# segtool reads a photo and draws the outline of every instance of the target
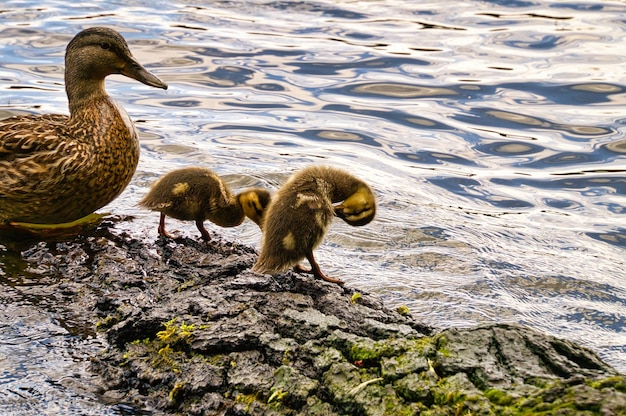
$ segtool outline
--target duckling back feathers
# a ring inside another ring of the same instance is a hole
[[[151,188],[148,194],[140,201],[140,205],[146,208],[163,213],[168,216],[181,220],[191,220],[211,218],[220,212],[221,208],[231,204],[234,198],[230,190],[216,174],[208,169],[196,167],[190,167],[169,172],[158,180]],[[227,226],[234,226],[240,224],[243,220],[243,211],[240,207],[218,216],[218,225]]]

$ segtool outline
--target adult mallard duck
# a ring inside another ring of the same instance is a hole
[[[104,79],[111,74],[121,74],[153,87],[167,89],[167,85],[143,67],[132,55],[124,38],[116,30],[100,27],[93,27],[78,33],[67,46],[65,57],[65,87],[69,104],[69,116],[56,114],[16,116],[0,121],[0,223],[16,222],[39,224],[55,224],[71,222],[92,213],[117,197],[130,181],[138,164],[139,146],[136,129],[125,111],[106,93]]]
[[[139,206],[161,213],[158,231],[160,235],[173,238],[165,229],[165,220],[166,216],[182,220],[194,221],[204,240],[211,241],[210,235],[204,226],[204,221],[208,220],[222,227],[233,227],[241,224],[246,216],[262,228],[264,212],[270,201],[270,194],[266,189],[252,188],[244,191],[234,196],[228,187],[219,176],[209,169],[197,167],[188,167],[169,172],[154,183],[146,196],[140,201]]]
[[[264,222],[263,240],[260,255],[252,270],[259,273],[278,273],[294,265],[297,272],[311,273],[315,276],[334,283],[343,284],[341,280],[328,277],[322,272],[313,255],[313,250],[318,247],[335,215],[351,225],[360,226],[368,224],[375,217],[376,207],[374,194],[367,184],[343,170],[326,166],[310,166],[296,173],[281,187],[269,205]],[[299,264],[305,257],[311,265],[311,270],[306,270]]]

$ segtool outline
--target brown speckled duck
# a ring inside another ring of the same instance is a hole
[[[315,276],[334,283],[343,284],[341,280],[328,277],[322,272],[313,255],[313,250],[318,247],[335,215],[351,225],[356,226],[366,225],[374,218],[376,210],[375,197],[369,186],[361,180],[342,170],[326,166],[310,166],[293,175],[279,190],[269,205],[264,222],[263,241],[259,257],[253,268],[254,272],[271,274],[284,271],[293,265],[296,271],[302,273],[311,273]],[[311,270],[304,269],[299,263],[305,258],[310,262]]]
[[[204,240],[210,242],[211,238],[203,223],[208,220],[222,227],[232,227],[240,225],[247,216],[262,228],[264,213],[270,201],[270,194],[266,189],[252,188],[244,191],[234,196],[228,187],[219,176],[209,169],[197,167],[188,167],[169,172],[154,183],[146,196],[140,201],[139,206],[161,213],[158,231],[160,235],[173,238],[165,229],[165,221],[166,215],[180,220],[194,221]]]
[[[130,181],[138,164],[139,146],[136,129],[125,111],[106,93],[104,79],[111,74],[121,74],[153,87],[167,89],[167,85],[143,67],[132,55],[123,37],[116,30],[100,27],[94,27],[79,32],[67,46],[65,57],[65,87],[69,103],[69,116],[57,114],[16,116],[0,121],[0,223],[58,224],[71,222],[86,216],[107,204],[120,194]]]

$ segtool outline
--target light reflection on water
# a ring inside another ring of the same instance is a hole
[[[184,165],[206,165],[223,174],[234,188],[262,185],[276,189],[291,172],[311,163],[326,163],[345,168],[370,182],[379,196],[379,219],[359,229],[335,223],[317,257],[328,274],[344,278],[351,285],[383,296],[390,306],[407,304],[415,317],[437,326],[465,326],[483,322],[522,322],[549,333],[584,343],[621,371],[626,371],[626,295],[625,250],[626,169],[624,41],[626,5],[620,2],[476,1],[457,2],[452,10],[438,2],[288,2],[284,1],[201,2],[186,7],[169,1],[113,3],[69,6],[64,2],[10,2],[0,17],[0,43],[3,59],[0,67],[1,111],[55,112],[64,107],[62,55],[66,44],[82,27],[104,24],[122,31],[137,58],[171,85],[166,93],[116,76],[107,81],[108,91],[124,105],[142,133],[142,156],[136,176],[123,195],[107,207],[108,211],[138,217],[127,226],[133,234],[155,238],[157,217],[135,207],[155,177]],[[259,232],[253,223],[240,228],[219,230],[226,237],[258,246]],[[193,224],[178,223],[178,228],[190,236],[195,233]]]

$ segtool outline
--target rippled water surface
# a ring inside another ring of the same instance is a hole
[[[207,166],[225,176],[234,189],[255,185],[277,188],[291,173],[308,164],[325,163],[344,168],[368,181],[377,192],[380,208],[377,220],[360,229],[336,222],[316,255],[324,271],[358,288],[381,295],[390,307],[405,303],[416,318],[437,326],[467,326],[485,322],[518,322],[587,345],[622,372],[626,371],[626,63],[626,4],[615,1],[381,1],[197,1],[193,3],[133,0],[121,2],[9,1],[0,5],[0,116],[21,112],[67,112],[63,80],[63,49],[75,33],[88,26],[103,25],[118,29],[126,37],[135,56],[171,85],[165,92],[114,75],[107,82],[108,91],[124,106],[141,131],[142,157],[132,184],[105,210],[137,217],[127,228],[141,238],[155,239],[158,216],[135,207],[154,179],[166,172],[189,164]],[[133,410],[102,405],[85,386],[87,356],[102,347],[97,339],[60,322],[52,307],[33,294],[33,288],[46,283],[24,274],[2,262],[0,361],[0,400],[34,414],[54,414],[55,406],[89,414],[125,414]],[[210,230],[258,247],[260,233],[249,221],[241,228]],[[170,222],[184,234],[197,234],[193,224]]]

